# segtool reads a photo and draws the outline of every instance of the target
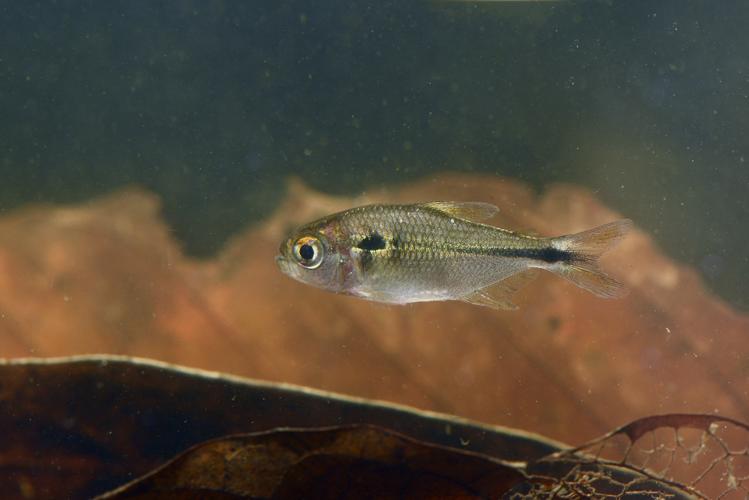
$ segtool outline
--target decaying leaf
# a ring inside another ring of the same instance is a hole
[[[485,498],[500,495],[524,477],[519,470],[494,459],[476,454],[419,442],[381,428],[369,426],[355,426],[313,430],[284,430],[227,437],[198,445],[153,473],[102,498],[111,499],[137,498],[147,494],[151,497],[203,492],[249,498],[304,498],[312,495],[316,498],[461,498]]]
[[[497,427],[487,426],[453,417],[288,385],[259,382],[215,373],[182,368],[158,362],[113,356],[90,356],[71,358],[0,361],[0,488],[3,498],[87,498],[108,491],[150,471],[197,443],[232,434],[263,431],[280,427],[328,427],[334,425],[370,424],[381,426],[424,442],[516,461],[538,458],[560,449],[560,445],[542,437]]]
[[[527,470],[533,487],[527,490],[535,497],[556,494],[556,498],[572,492],[586,497],[592,491],[600,494],[605,493],[612,498],[621,498],[628,495],[647,495],[658,498],[657,493],[669,489],[673,497],[689,497],[735,499],[749,498],[749,426],[736,420],[714,415],[686,414],[670,414],[643,418],[616,429],[599,438],[579,447],[554,453],[530,465]]]
[[[317,497],[360,498],[365,491],[376,497],[403,496],[428,498],[442,496],[528,498],[745,498],[749,492],[749,427],[737,421],[710,415],[662,415],[634,421],[580,447],[570,449],[541,437],[407,408],[285,385],[266,383],[176,367],[157,362],[112,356],[0,361],[0,487],[4,498],[87,498],[129,484],[111,495],[117,498],[297,498],[307,490]]]

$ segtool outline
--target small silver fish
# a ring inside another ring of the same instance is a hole
[[[352,295],[374,301],[398,304],[427,301],[457,300],[498,309],[516,309],[510,298],[514,292],[533,277],[535,269],[545,269],[561,276],[600,297],[611,298],[622,296],[625,292],[623,285],[598,270],[597,259],[602,253],[623,237],[633,224],[630,220],[619,220],[581,233],[553,238],[533,237],[480,223],[496,214],[499,208],[487,203],[432,202],[406,205],[371,205],[354,208],[328,216],[300,227],[281,246],[276,261],[282,272],[301,282],[333,292]]]

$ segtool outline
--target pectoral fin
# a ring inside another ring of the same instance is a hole
[[[518,308],[511,300],[512,295],[538,275],[537,270],[530,269],[514,275],[490,286],[479,290],[467,296],[461,298],[462,301],[495,309],[514,310]]]
[[[439,211],[451,217],[479,222],[491,218],[499,212],[499,208],[492,204],[480,202],[447,202],[439,201],[421,204],[422,206]]]

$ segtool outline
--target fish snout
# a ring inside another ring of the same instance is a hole
[[[298,273],[297,266],[287,258],[283,255],[277,255],[275,258],[276,265],[282,273],[286,275],[296,279]]]
[[[287,260],[283,255],[280,254],[275,256],[275,261],[278,267],[282,269],[284,269],[288,261]]]

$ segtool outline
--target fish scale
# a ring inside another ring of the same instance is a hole
[[[520,262],[513,260],[500,267],[490,251],[499,248],[516,248],[521,246],[521,238],[488,226],[473,223],[460,219],[445,217],[444,213],[416,206],[392,206],[389,210],[353,211],[341,218],[344,230],[353,236],[346,244],[355,248],[359,240],[375,231],[383,237],[387,245],[385,249],[372,251],[371,261],[366,271],[367,277],[362,287],[385,293],[390,288],[396,295],[400,288],[412,288],[417,283],[426,297],[466,295],[477,284],[485,286],[497,281],[501,275],[506,274],[508,265],[514,270]],[[541,246],[540,240],[526,236],[525,246]],[[397,242],[397,248],[393,248],[393,242]]]

